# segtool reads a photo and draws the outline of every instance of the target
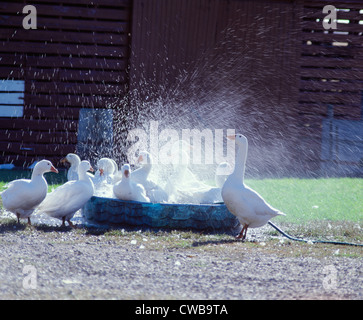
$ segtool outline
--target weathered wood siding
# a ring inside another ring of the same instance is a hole
[[[156,98],[156,105],[163,109],[170,108],[169,103],[174,103],[173,116],[169,117],[171,126],[176,117],[191,117],[185,128],[236,128],[247,135],[251,142],[251,167],[262,172],[275,171],[277,167],[284,171],[290,165],[297,134],[295,123],[298,115],[296,106],[299,82],[300,36],[299,20],[294,3],[290,1],[188,0],[134,0],[132,35],[132,49],[130,61],[130,88],[142,92],[147,99],[152,99],[149,88],[160,89],[160,94]],[[165,120],[164,112],[153,110],[152,114],[160,112]]]
[[[300,161],[313,171],[319,171],[322,161],[326,160],[322,153],[322,144],[323,122],[329,118],[328,106],[334,114],[334,118],[338,120],[352,120],[351,124],[357,123],[363,119],[363,100],[363,5],[362,1],[324,1],[299,1],[299,8],[301,15],[301,52],[299,82],[299,95],[297,101],[299,116],[300,133],[302,150],[309,150],[309,152],[301,152]],[[322,21],[327,14],[322,12],[324,5],[334,5],[337,9],[337,29],[324,29]],[[354,139],[363,141],[363,133]],[[338,173],[331,170],[333,174]]]
[[[175,102],[176,115],[185,115],[186,106],[192,105],[192,116],[197,113],[199,120],[206,120],[204,126],[233,127],[248,135],[251,141],[251,166],[264,172],[278,173],[287,169],[290,173],[304,174],[319,173],[321,162],[322,122],[327,115],[328,104],[334,106],[334,116],[339,119],[360,119],[363,84],[362,52],[363,38],[363,5],[361,1],[332,1],[202,0],[134,0],[130,86],[151,100],[150,88],[160,90],[160,95],[165,95],[161,102],[181,101],[180,105]],[[328,4],[334,4],[338,10],[338,29],[327,31],[323,28],[323,7]],[[220,114],[216,122],[210,121],[210,114]],[[167,109],[158,99],[156,105]],[[207,103],[211,108],[204,108]]]
[[[80,0],[64,0],[57,2],[38,0],[30,2],[37,8],[37,29],[24,30],[22,23],[25,16],[22,11],[27,2],[13,0],[0,2],[0,79],[25,80],[24,109],[24,117],[12,118],[0,118],[0,151],[1,163],[12,162],[17,165],[26,165],[40,158],[47,158],[57,163],[60,158],[69,152],[75,152],[77,141],[77,127],[80,108],[98,107],[102,108],[110,107],[113,98],[124,95],[128,81],[126,72],[128,67],[130,21],[132,0],[96,0],[92,1]]]
[[[54,4],[46,0],[36,0],[31,3],[38,9],[38,30],[24,30],[22,26],[24,0],[0,2],[0,79],[25,80],[24,116],[15,118],[0,118],[0,162],[29,163],[42,156],[56,160],[76,148],[79,111],[82,107],[115,108],[121,113],[115,117],[119,124],[127,120],[130,128],[139,126],[150,120],[178,121],[190,117],[183,128],[236,128],[250,137],[251,144],[250,163],[252,173],[301,173],[318,172],[321,164],[322,123],[327,116],[328,104],[333,107],[335,118],[358,121],[362,115],[361,103],[363,86],[363,5],[361,1],[295,0],[102,0],[64,0]],[[338,30],[323,30],[323,6],[333,3],[338,9]],[[118,145],[124,144],[125,132],[121,130],[115,140]],[[126,93],[129,106],[116,104]]]

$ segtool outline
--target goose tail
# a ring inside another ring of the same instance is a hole
[[[278,210],[277,212],[276,212],[278,216],[286,216],[286,214]]]

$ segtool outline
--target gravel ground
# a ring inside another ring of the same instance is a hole
[[[276,236],[266,235],[266,227],[248,232],[249,241],[244,242],[236,241],[231,235],[203,234],[192,232],[170,231],[157,232],[126,230],[104,230],[88,228],[71,229],[54,226],[36,225],[28,228],[25,224],[20,225],[0,219],[0,299],[194,299],[363,299],[363,273],[362,262],[363,252],[362,248],[314,244],[292,243]]]

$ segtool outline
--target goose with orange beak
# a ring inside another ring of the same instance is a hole
[[[93,179],[95,190],[95,196],[104,197],[108,197],[108,198],[113,196],[113,192],[112,190],[114,182],[114,175],[115,167],[112,159],[108,158],[100,158],[97,163],[97,170],[95,174]]]
[[[229,175],[222,188],[222,198],[229,211],[236,216],[243,227],[237,238],[245,240],[248,228],[256,228],[261,227],[267,223],[271,218],[285,214],[269,205],[258,193],[244,184],[244,178],[247,155],[248,147],[248,140],[244,135],[240,134],[229,136],[227,138],[235,141],[237,148],[235,159],[235,168],[231,175]]]
[[[95,179],[98,180],[106,180],[107,183],[111,184],[113,183],[113,179],[115,168],[114,164],[112,160],[108,158],[100,158],[102,159],[98,160],[97,165],[98,169],[95,175]]]
[[[132,179],[131,169],[129,164],[124,164],[121,170],[123,175],[122,180],[115,184],[113,188],[114,195],[121,200],[133,201],[146,202],[150,202],[150,199],[146,196],[146,192],[144,187],[140,184],[135,183]]]
[[[58,187],[48,195],[38,208],[40,212],[44,212],[51,217],[62,220],[62,226],[65,226],[65,221],[68,221],[69,226],[74,227],[74,226],[71,220],[76,212],[83,207],[86,202],[93,196],[94,191],[94,187],[92,179],[87,173],[87,171],[93,171],[93,169],[88,161],[85,160],[80,163],[78,171],[79,179],[75,181],[70,181]]]
[[[153,161],[152,157],[150,153],[146,151],[141,151],[138,158],[138,162],[141,166],[141,167],[132,172],[132,181],[140,184],[145,188],[146,194],[150,201],[154,203],[160,203],[168,201],[168,195],[163,188],[149,178],[151,170],[153,165]]]
[[[70,181],[74,180],[78,180],[78,169],[79,165],[81,162],[81,160],[79,156],[73,153],[68,153],[67,156],[61,159],[60,162],[64,164],[67,163],[71,164],[70,165],[70,167],[67,172],[67,180]]]
[[[31,179],[21,179],[15,180],[9,183],[6,190],[0,193],[4,208],[16,215],[19,223],[21,218],[24,219],[28,218],[28,224],[31,225],[30,216],[36,208],[46,197],[48,188],[48,184],[43,175],[44,173],[51,172],[58,173],[58,171],[49,160],[42,160],[35,165],[32,174]]]

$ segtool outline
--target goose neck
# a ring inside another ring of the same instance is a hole
[[[238,146],[238,147],[235,159],[235,166],[233,174],[237,179],[243,182],[244,181],[245,169],[247,154],[247,146]]]

